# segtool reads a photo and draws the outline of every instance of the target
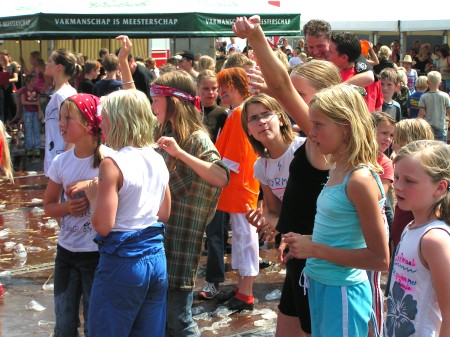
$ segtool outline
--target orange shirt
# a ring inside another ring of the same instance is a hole
[[[241,125],[241,108],[237,107],[227,119],[223,128],[215,144],[224,162],[230,167],[230,180],[228,186],[223,189],[216,209],[231,213],[246,213],[245,203],[252,208],[256,208],[259,192],[259,184],[258,180],[254,178],[254,164],[258,157],[254,151]],[[233,171],[234,165],[237,171]]]

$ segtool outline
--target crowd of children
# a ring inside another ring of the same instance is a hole
[[[19,91],[20,109],[15,118],[24,122],[26,155],[41,155],[41,120],[45,120],[45,146],[44,173],[49,179],[43,203],[46,215],[61,219],[55,263],[55,336],[78,336],[80,304],[82,304],[85,336],[142,336],[150,330],[154,336],[197,336],[201,334],[192,316],[193,291],[206,227],[214,225],[223,244],[223,214],[229,214],[232,233],[231,267],[238,270],[238,284],[229,292],[218,292],[222,276],[207,279],[208,285],[200,295],[205,299],[216,298],[231,311],[254,310],[253,285],[259,270],[259,240],[271,240],[278,234],[283,235],[278,258],[288,267],[279,306],[276,336],[411,336],[444,336],[450,329],[450,287],[446,277],[450,272],[450,147],[446,144],[450,100],[448,94],[439,90],[443,79],[438,71],[419,77],[409,56],[400,61],[404,68],[385,67],[378,76],[384,103],[369,111],[363,90],[342,81],[342,74],[351,73],[351,80],[369,87],[376,78],[370,73],[357,74],[358,57],[339,69],[326,60],[313,60],[297,65],[290,73],[285,58],[273,53],[260,26],[259,16],[236,18],[232,28],[237,36],[247,38],[259,63],[235,55],[217,75],[211,70],[203,70],[194,83],[191,72],[176,70],[159,75],[144,92],[137,89],[136,67],[130,61],[131,41],[125,34],[116,38],[122,45],[116,55],[107,54],[101,65],[98,61],[87,62],[77,91],[71,83],[82,72],[72,51],[57,49],[51,53],[44,71],[38,67],[24,77],[24,87]],[[327,25],[319,20],[308,25],[306,34],[311,46],[319,40],[325,45],[316,53],[324,56],[355,38],[344,34],[328,36]],[[0,171],[13,182],[13,171],[5,127],[0,121]],[[379,274],[389,270],[386,312],[384,308]],[[53,93],[42,106],[44,75],[53,79]],[[193,65],[191,51],[180,53],[184,63]],[[107,76],[94,84],[102,65]],[[210,263],[222,258],[218,250]],[[216,106],[218,94],[223,108]],[[115,77],[120,68],[121,81]]]

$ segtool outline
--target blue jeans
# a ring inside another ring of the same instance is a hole
[[[84,333],[86,337],[89,337],[88,326],[88,320],[89,302],[95,271],[99,258],[99,252],[71,252],[58,245],[55,261],[54,284],[54,307],[56,320],[55,331],[55,337],[76,337],[80,336],[78,329],[80,325],[79,314],[79,309],[81,294],[83,299]]]
[[[112,232],[106,237],[102,237],[99,244],[100,260],[95,276],[90,302],[89,321],[89,331],[91,337],[106,336],[110,337],[119,336],[128,336],[132,337],[151,336],[160,337],[164,336],[166,317],[166,298],[168,281],[162,231],[157,228],[150,227],[143,230],[134,232]]]
[[[432,126],[433,133],[434,135],[434,139],[437,141],[442,141],[446,143],[447,143],[447,135],[446,130],[443,129],[445,128],[436,128]]]
[[[225,236],[224,232],[225,228],[225,213],[221,211],[217,210],[213,218],[206,228],[207,253],[208,252],[206,268],[206,281],[210,283],[220,283],[224,282],[225,278],[224,249]]]
[[[193,337],[200,336],[200,332],[198,327],[192,317],[192,313],[193,291],[184,291],[179,289],[169,288],[167,294],[167,323],[165,337]]]
[[[23,109],[23,118],[25,129],[25,146],[26,150],[36,149],[40,149],[41,142],[40,137],[40,122],[38,116],[38,112],[29,112]]]

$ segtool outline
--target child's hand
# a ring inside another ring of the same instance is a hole
[[[175,158],[177,158],[183,150],[181,149],[173,137],[168,137],[164,136],[159,139],[156,143],[159,147],[165,151],[170,155]]]
[[[267,88],[264,78],[263,78],[261,70],[257,66],[248,70],[247,74],[250,80],[249,86],[249,90],[253,95],[257,94],[261,92],[265,92]]]
[[[245,17],[237,17],[235,21],[232,25],[233,32],[239,37],[242,38],[247,38],[259,27],[260,23],[260,18],[258,15],[254,15],[256,16],[253,16],[248,19]]]
[[[278,249],[278,261],[282,264],[286,264],[287,260],[286,258],[285,249],[287,248],[287,244],[283,240],[280,245]]]
[[[132,47],[132,45],[131,41],[127,35],[121,35],[119,36],[118,36],[114,39],[121,41],[121,45],[118,56],[119,59],[123,59],[128,57],[128,53],[129,54]]]
[[[275,230],[276,223],[267,222],[263,214],[261,209],[251,209],[247,203],[246,208],[247,211],[245,216],[247,221],[253,226],[255,227],[258,234],[260,240],[265,240],[273,238],[279,232]]]
[[[89,184],[90,180],[86,180],[84,181],[79,181],[71,184],[67,186],[66,191],[66,195],[70,198],[80,198],[80,197],[85,195],[85,191]]]
[[[312,242],[310,237],[295,233],[289,233],[284,236],[283,241],[288,245],[289,249],[289,253],[286,255],[285,260],[286,262],[290,258],[304,259],[312,257]]]
[[[91,205],[91,212],[93,213],[95,209],[96,205],[97,198],[98,194],[98,179],[96,176],[93,180],[89,181],[87,186],[85,190],[85,193]]]

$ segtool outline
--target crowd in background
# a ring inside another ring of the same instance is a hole
[[[78,330],[76,318],[82,292],[86,331],[94,337],[123,332],[123,336],[153,329],[161,336],[195,336],[201,334],[192,316],[193,289],[205,231],[208,257],[205,283],[198,295],[203,300],[216,300],[232,311],[254,310],[253,286],[260,269],[258,251],[261,240],[276,240],[282,262],[303,261],[288,270],[280,302],[276,336],[320,336],[345,324],[352,335],[374,336],[383,330],[387,336],[396,336],[400,325],[422,337],[449,327],[448,292],[437,289],[444,284],[438,274],[449,271],[447,239],[426,233],[436,231],[448,234],[448,119],[450,115],[450,58],[448,45],[434,46],[417,41],[401,59],[398,40],[386,46],[359,40],[354,33],[333,33],[328,23],[313,19],[304,26],[305,35],[294,48],[285,37],[276,45],[270,45],[259,25],[259,17],[241,18],[232,26],[237,36],[249,39],[243,51],[233,38],[218,45],[215,58],[184,49],[157,68],[155,59],[132,55],[132,42],[125,36],[118,36],[122,47],[114,53],[103,47],[94,61],[64,49],[54,50],[46,62],[37,51],[30,54],[28,63],[11,61],[6,50],[0,52],[1,72],[9,74],[1,82],[1,119],[11,137],[23,130],[25,156],[41,160],[44,148],[44,173],[50,179],[44,202],[47,215],[63,218],[55,270],[55,332]],[[426,277],[428,287],[413,284],[418,296],[405,324],[396,304],[401,302],[407,285],[401,279],[407,255],[417,259],[422,252],[408,250],[404,237],[427,243],[421,277]],[[219,291],[225,279],[224,259],[230,225],[232,230],[232,266],[240,275],[232,291]],[[387,315],[384,319],[379,272],[387,270],[392,256]],[[420,177],[424,200],[406,193],[408,181]],[[89,264],[74,281],[63,267],[78,269],[73,253]],[[73,243],[70,226],[83,229],[82,248]],[[109,273],[121,281],[120,289],[109,288]],[[77,297],[67,313],[60,307],[76,293]],[[66,169],[75,166],[89,173],[80,177]],[[425,323],[415,318],[414,310],[427,317]],[[120,296],[120,290],[133,292],[140,296]],[[308,209],[295,206],[299,196]],[[334,304],[343,302],[345,310],[329,304],[330,298]],[[11,166],[0,161],[11,178]],[[74,282],[71,289],[64,289],[65,282]],[[94,157],[92,164],[78,160]],[[132,176],[140,168],[146,175]],[[427,296],[438,300],[427,304]],[[419,236],[410,233],[421,227]],[[427,139],[431,142],[408,144]],[[334,217],[342,221],[335,226]],[[135,110],[141,119],[133,118]]]

